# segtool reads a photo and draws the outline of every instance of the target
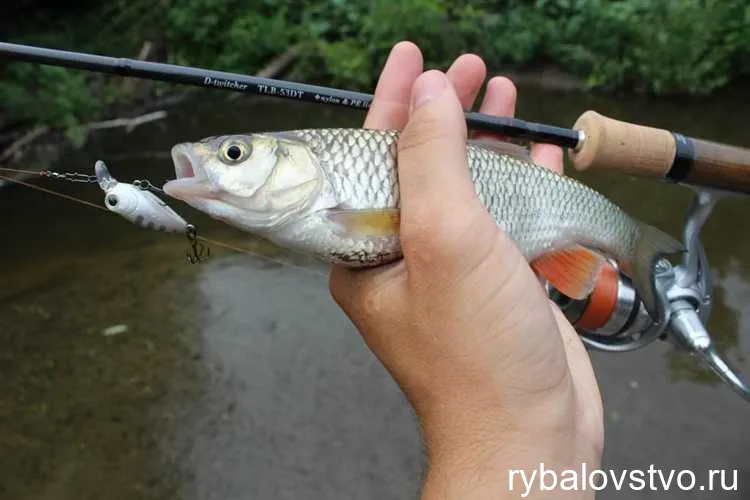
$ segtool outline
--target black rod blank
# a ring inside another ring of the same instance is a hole
[[[0,56],[13,60],[44,64],[160,81],[273,97],[366,110],[371,104],[373,96],[369,94],[326,87],[177,65],[106,56],[9,43],[0,42]],[[526,121],[515,118],[492,116],[475,112],[469,112],[465,114],[469,128],[535,142],[548,143],[568,148],[575,148],[579,143],[579,131]]]

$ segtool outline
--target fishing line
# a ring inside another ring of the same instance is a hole
[[[15,169],[4,167],[0,167],[0,171],[9,172],[9,173],[30,174],[37,174],[41,175],[41,171],[34,171],[23,169]]]
[[[56,196],[76,202],[98,209],[109,212],[104,206],[94,204],[94,203],[68,195],[37,186],[18,179],[14,179],[0,175],[0,179],[10,182],[13,182],[34,189]],[[25,170],[17,170],[5,168],[0,168],[0,171],[8,171],[16,173],[20,172],[25,173],[34,174],[42,176],[41,172],[36,172]]]
[[[316,273],[307,268],[299,266],[297,264],[276,259],[272,257],[241,248],[222,241],[209,238],[197,234],[195,238],[206,243],[227,249],[238,253],[251,255],[275,264],[286,265],[291,265],[306,272],[309,272],[319,277],[320,273]],[[20,180],[0,175],[0,180],[14,183],[74,202],[109,213],[111,212],[104,206],[96,204],[79,198],[45,188]],[[44,177],[43,171],[35,171],[0,167],[0,172],[38,175]]]

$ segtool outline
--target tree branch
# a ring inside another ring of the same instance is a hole
[[[81,127],[84,132],[90,132],[94,130],[111,129],[109,128],[126,127],[126,132],[130,132],[136,127],[140,125],[165,118],[167,114],[165,110],[160,110],[132,118],[120,118],[85,124]]]

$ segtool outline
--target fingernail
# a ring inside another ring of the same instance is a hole
[[[437,70],[431,70],[424,73],[418,77],[413,86],[412,103],[413,108],[416,109],[439,97],[447,87],[447,79],[443,73]]]

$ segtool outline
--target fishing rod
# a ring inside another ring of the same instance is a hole
[[[581,114],[571,129],[508,117],[497,117],[475,112],[465,112],[467,125],[476,130],[500,134],[517,139],[557,145],[569,149],[572,165],[578,170],[603,169],[670,182],[721,189],[750,195],[750,149],[689,137],[676,132],[617,120],[589,110]],[[195,86],[363,110],[368,109],[374,97],[370,94],[321,86],[178,65],[106,56],[26,45],[0,42],[0,55],[8,59]]]
[[[535,142],[554,144],[569,150],[572,164],[577,170],[605,169],[698,187],[698,193],[686,219],[683,240],[686,250],[681,264],[673,265],[665,259],[658,260],[654,268],[652,287],[657,301],[657,317],[652,317],[646,310],[630,279],[612,265],[603,270],[592,293],[583,300],[571,300],[546,284],[547,292],[575,327],[585,344],[592,348],[612,352],[623,352],[637,349],[657,339],[669,340],[698,358],[741,397],[750,402],[750,388],[723,359],[705,327],[713,302],[710,268],[698,235],[720,196],[705,187],[750,194],[750,150],[690,137],[671,131],[620,121],[589,110],[582,114],[570,129],[505,117],[496,117],[474,112],[465,113],[467,124],[470,128]],[[10,59],[217,89],[364,110],[369,109],[373,95],[339,89],[198,68],[0,42],[0,55]]]

